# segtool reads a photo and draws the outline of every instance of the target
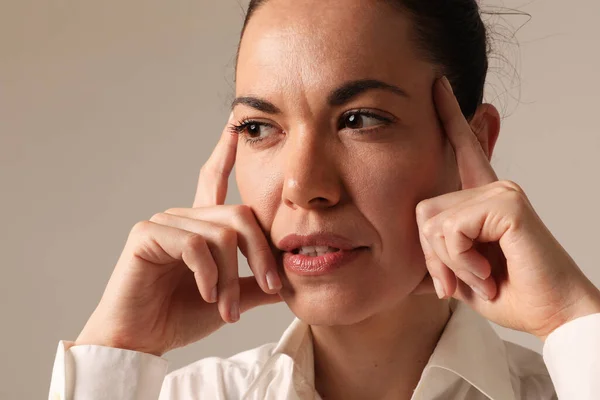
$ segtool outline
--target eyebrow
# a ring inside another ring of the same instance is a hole
[[[348,81],[338,88],[332,91],[328,98],[328,104],[331,106],[340,106],[347,103],[356,97],[370,90],[384,90],[408,99],[410,97],[406,91],[398,87],[379,80],[371,79]],[[235,108],[237,105],[242,104],[260,111],[270,114],[280,114],[281,110],[277,106],[266,100],[251,96],[237,97],[232,103],[231,109]]]
[[[232,111],[237,105],[242,104],[260,111],[264,112],[268,114],[280,114],[281,110],[276,106],[270,102],[259,98],[248,96],[243,97],[239,97],[234,100],[231,106]]]
[[[371,90],[383,90],[391,92],[405,98],[410,98],[406,91],[398,87],[379,80],[369,79],[363,80],[349,81],[331,93],[328,98],[328,103],[332,106],[339,106],[345,104],[359,95]]]

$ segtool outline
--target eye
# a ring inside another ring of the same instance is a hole
[[[339,124],[338,129],[343,129],[358,130],[371,128],[391,122],[390,119],[376,114],[372,112],[363,110],[361,111],[352,111],[345,114],[342,117]]]
[[[272,132],[274,129],[272,126],[264,123],[256,122],[249,122],[246,126],[246,130],[247,134],[253,138],[263,138]]]
[[[243,120],[237,125],[233,125],[232,129],[239,134],[242,134],[246,136],[246,141],[250,143],[258,142],[263,140],[274,133],[276,133],[277,130],[273,125],[263,122],[252,120]]]

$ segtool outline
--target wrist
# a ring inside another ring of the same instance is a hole
[[[86,345],[91,345],[107,347],[124,350],[127,350],[146,353],[161,357],[165,352],[152,348],[146,348],[139,345],[139,341],[133,340],[125,340],[116,336],[110,335],[101,335],[91,334],[83,330],[75,341],[73,346]]]
[[[82,332],[77,338],[74,343],[74,346],[87,345],[91,345],[108,347],[117,348],[122,348],[117,342],[109,340],[105,337],[103,337],[96,335],[91,335]]]
[[[78,340],[70,347],[85,345],[90,345],[107,347],[122,350],[127,350],[132,351],[149,354],[154,356],[161,357],[164,353],[163,351],[141,348],[133,346],[124,345],[114,342],[110,342],[94,340]]]
[[[572,302],[570,306],[565,307],[560,312],[556,314],[556,318],[549,325],[549,327],[540,332],[533,334],[537,336],[543,343],[550,334],[560,327],[576,319],[593,314],[600,313],[600,290],[590,283],[592,287],[585,291],[576,301]]]

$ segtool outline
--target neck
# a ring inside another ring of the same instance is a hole
[[[411,296],[393,308],[350,326],[310,326],[313,337],[315,368],[315,386],[322,399],[362,399],[367,398],[390,399],[410,399],[424,369],[451,314],[448,301],[440,301],[434,296]]]

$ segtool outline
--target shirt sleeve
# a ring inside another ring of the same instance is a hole
[[[167,372],[168,363],[166,359],[146,353],[95,345],[82,345],[74,346],[74,342],[68,341],[60,341],[58,347],[53,368],[49,396],[49,400],[113,400],[120,399],[143,400],[152,400],[159,399],[162,384]]]
[[[600,313],[597,313],[578,318],[563,325],[556,329],[547,337],[543,347],[543,357],[559,399],[563,400],[590,400],[599,398],[600,390]]]

